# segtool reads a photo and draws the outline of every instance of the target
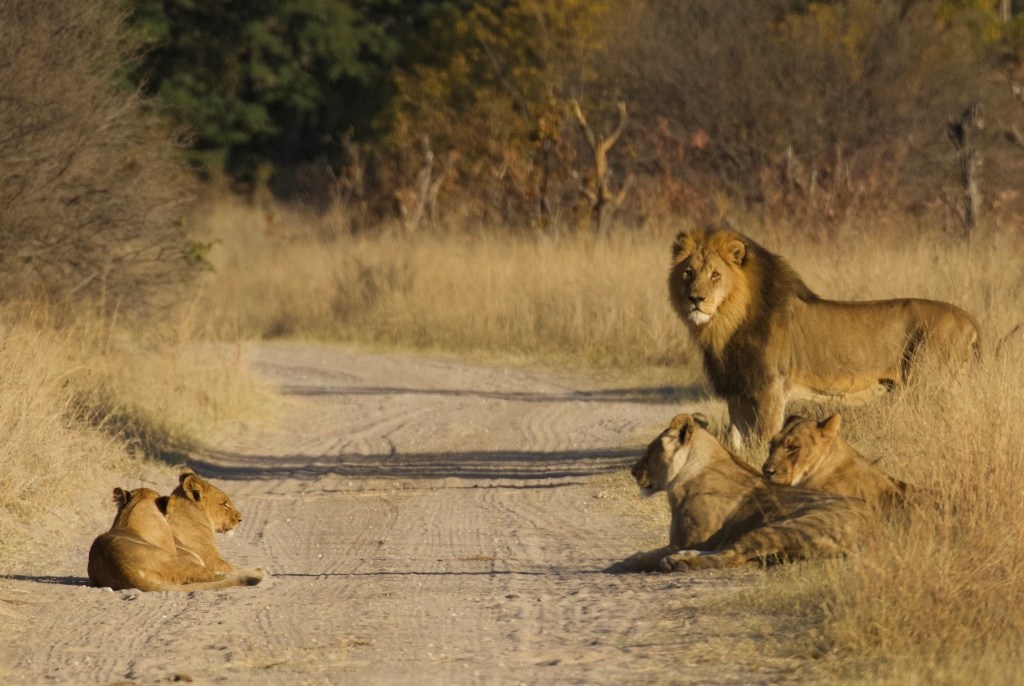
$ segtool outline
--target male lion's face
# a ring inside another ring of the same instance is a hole
[[[790,417],[780,433],[771,440],[769,455],[762,468],[762,472],[766,478],[775,483],[797,486],[821,464],[838,431],[840,415],[837,413],[820,424],[814,420],[796,416]]]
[[[631,472],[640,488],[641,494],[648,497],[658,492],[666,490],[667,486],[683,467],[689,454],[689,445],[696,422],[693,416],[686,414],[679,414],[673,420],[669,428],[662,432],[647,448],[643,457],[633,465]],[[698,417],[697,421],[704,421],[702,417]]]
[[[684,246],[677,254],[670,276],[670,285],[672,302],[681,317],[696,327],[704,326],[717,314],[720,307],[736,286],[736,280],[743,277],[739,272],[745,251],[743,244],[736,239],[721,246]]]

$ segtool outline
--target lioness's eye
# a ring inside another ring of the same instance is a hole
[[[799,447],[795,445],[791,445],[786,448],[788,453],[793,453],[797,452],[798,448]]]

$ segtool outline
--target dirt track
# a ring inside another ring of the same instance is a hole
[[[245,517],[234,538],[218,538],[223,556],[239,566],[263,564],[274,576],[259,587],[187,595],[116,592],[88,587],[84,574],[87,546],[113,515],[107,493],[97,494],[97,513],[40,562],[0,585],[3,596],[22,602],[0,613],[0,675],[5,683],[158,683],[183,675],[197,683],[268,684],[756,683],[789,681],[797,664],[765,655],[750,618],[705,610],[709,601],[757,581],[763,572],[684,576],[605,574],[601,569],[639,549],[660,545],[667,533],[611,504],[590,477],[622,468],[681,406],[651,391],[602,391],[540,372],[487,367],[407,356],[370,356],[315,345],[260,345],[251,350],[256,369],[298,400],[278,426],[241,428],[189,463],[229,492]]]

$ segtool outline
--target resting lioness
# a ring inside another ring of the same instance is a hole
[[[115,487],[113,495],[118,511],[111,529],[95,539],[89,552],[88,575],[94,585],[118,590],[132,588],[144,591],[190,591],[257,585],[263,578],[262,568],[257,567],[226,574],[209,569],[190,554],[180,554],[169,525],[159,505],[161,498],[158,493],[146,487],[130,491]]]
[[[974,317],[958,307],[944,302],[914,298],[853,302],[833,301],[817,296],[785,261],[742,234],[721,230],[697,230],[676,236],[669,278],[670,301],[702,351],[705,370],[717,395],[727,400],[734,446],[749,438],[769,438],[782,428],[786,403],[794,397],[865,397],[907,382],[912,366],[923,355],[957,369],[979,352],[979,327]]]
[[[224,492],[196,474],[189,467],[183,467],[179,474],[179,484],[166,499],[166,517],[173,533],[175,542],[180,550],[192,553],[207,567],[215,571],[230,572],[236,568],[221,558],[214,537],[214,532],[232,534],[242,519],[241,515]]]
[[[666,490],[671,511],[670,545],[653,551],[639,553],[612,567],[610,571],[680,571],[688,569],[729,567],[761,562],[798,559],[814,555],[832,556],[845,553],[868,533],[871,512],[862,501],[772,483],[721,445],[706,429],[706,421],[699,415],[678,414],[665,432],[652,442],[631,471],[645,496]]]
[[[772,482],[861,499],[885,514],[905,505],[908,492],[908,485],[891,477],[849,445],[839,434],[842,416],[838,412],[821,422],[795,415],[788,418],[782,431],[771,440],[769,456],[762,467],[763,474]]]

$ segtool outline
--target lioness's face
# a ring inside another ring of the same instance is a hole
[[[672,300],[681,317],[692,325],[699,327],[710,322],[734,288],[736,279],[741,277],[737,272],[742,259],[743,247],[739,241],[733,241],[737,246],[732,246],[734,251],[724,256],[717,250],[707,247],[701,247],[686,255],[680,253],[670,275],[670,284]]]
[[[690,415],[680,414],[673,421],[669,428],[662,432],[647,448],[643,457],[633,465],[631,472],[640,488],[641,494],[647,497],[664,490],[683,466],[689,453],[689,439],[692,435],[694,420]]]
[[[832,437],[824,432],[815,420],[795,417],[790,420],[779,434],[771,440],[769,455],[762,468],[762,472],[766,478],[775,483],[797,486],[812,472],[819,466]]]
[[[211,521],[214,531],[231,535],[242,519],[241,514],[223,491],[186,468],[180,473],[180,484],[185,496],[203,511]]]

